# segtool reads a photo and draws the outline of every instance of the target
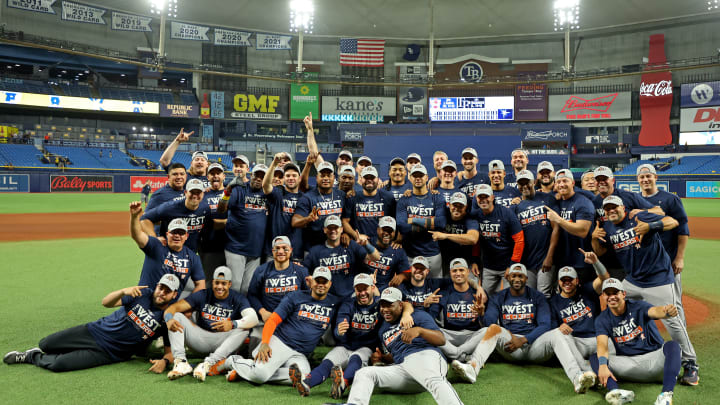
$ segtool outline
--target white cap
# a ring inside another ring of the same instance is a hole
[[[335,226],[342,227],[342,223],[340,218],[336,215],[331,215],[327,217],[326,217],[324,221],[324,225],[322,225],[326,228],[330,226]]]
[[[205,152],[201,151],[197,151],[192,154],[192,157],[193,161],[196,157],[200,157],[206,159],[204,160],[208,160],[207,154]]]
[[[462,258],[455,258],[450,262],[449,267],[451,270],[455,268],[463,268],[468,269],[469,267],[466,260]]]
[[[572,172],[568,169],[562,169],[556,172],[555,179],[557,180],[563,178],[568,178],[573,181],[574,181],[574,176]]]
[[[534,177],[532,173],[528,170],[521,170],[516,176],[516,181],[518,182],[522,179],[530,180],[529,181],[530,183],[534,182]]]
[[[354,178],[356,173],[354,167],[349,165],[343,165],[345,166],[341,166],[339,170],[339,174],[342,175],[348,172],[349,172]]]
[[[482,195],[493,196],[493,191],[490,185],[486,184],[480,184],[475,186],[475,196]]]
[[[552,163],[548,161],[543,161],[539,163],[537,167],[537,172],[540,173],[540,171],[545,170],[547,170],[554,171],[554,167]]]
[[[292,247],[289,239],[287,236],[281,235],[282,236],[277,236],[272,240],[271,245],[272,249],[278,245],[287,245]]]
[[[417,264],[421,264],[422,265],[427,269],[431,268],[430,267],[430,265],[428,259],[422,256],[417,256],[412,260],[411,265],[412,266],[413,266]]]
[[[366,166],[361,172],[361,177],[363,178],[367,176],[373,176],[374,178],[378,178],[378,173],[376,168],[372,166]]]
[[[502,161],[495,159],[497,160],[494,160],[490,161],[488,165],[489,171],[498,170],[503,170],[504,172],[505,168],[504,165]]]
[[[185,188],[186,191],[190,191],[197,190],[204,191],[205,187],[202,181],[198,179],[191,179],[187,181]]]
[[[570,277],[577,280],[578,276],[576,271],[573,267],[569,266],[566,266],[561,268],[558,272],[558,280],[560,280],[564,277]]]
[[[218,169],[224,172],[224,168],[221,164],[217,163],[212,163],[208,168],[207,172],[209,173],[213,170]]]
[[[402,301],[402,292],[398,289],[394,287],[388,287],[382,291],[381,295],[380,300],[392,303]]]
[[[359,164],[362,161],[367,161],[371,166],[372,164],[372,160],[367,156],[362,156],[358,159],[357,163]]]
[[[441,170],[447,168],[447,167],[451,167],[454,171],[457,171],[457,167],[454,161],[450,160],[445,160],[441,166]]]
[[[339,152],[338,156],[348,156],[350,159],[351,161],[353,158],[353,156],[351,152],[347,150],[341,150],[343,151]]]
[[[655,166],[651,164],[646,163],[641,165],[637,168],[636,175],[640,175],[643,170],[645,170],[653,174],[657,174],[656,171]]]
[[[624,206],[624,204],[621,198],[615,195],[610,195],[603,200],[602,206],[604,207],[605,205],[612,204],[618,206]]]
[[[527,270],[525,266],[523,264],[519,263],[515,263],[510,266],[508,273],[508,275],[515,273],[519,273],[524,275],[527,276]]]
[[[473,157],[477,158],[478,156],[478,155],[475,149],[471,147],[466,147],[468,148],[463,149],[461,153],[461,156],[466,155],[464,154],[468,153],[474,156]]]
[[[179,289],[180,283],[178,277],[173,274],[164,274],[158,282],[158,284],[161,284],[166,286],[172,291],[176,291]]]
[[[467,196],[465,193],[461,192],[456,192],[452,194],[450,198],[449,203],[450,204],[460,203],[466,206],[467,206]]]
[[[241,154],[236,156],[232,159],[232,162],[234,162],[238,160],[243,162],[244,163],[249,166],[250,163],[248,158],[244,155]]]
[[[313,279],[320,278],[320,277],[324,278],[329,281],[331,281],[331,272],[327,267],[323,266],[319,266],[314,269],[312,276]]]
[[[419,154],[415,153],[412,153],[407,156],[406,161],[408,161],[412,158],[417,159],[421,164],[422,160]]]
[[[382,228],[389,227],[393,229],[394,230],[396,230],[396,222],[394,218],[390,216],[385,216],[381,218],[380,218],[378,222],[378,227]]]
[[[223,280],[232,281],[232,272],[230,268],[225,266],[219,266],[214,270],[213,277],[214,280]]]
[[[279,166],[277,166],[274,170],[275,173],[280,172],[280,173],[284,173],[284,168]]]
[[[334,173],[334,169],[332,164],[331,163],[327,161],[324,161],[319,164],[318,164],[316,168],[318,173],[324,170],[329,170]]]
[[[374,285],[373,279],[371,278],[373,277],[368,274],[364,273],[359,273],[354,277],[353,286],[354,287],[358,285],[365,285],[370,286]]]
[[[596,177],[600,176],[604,176],[608,178],[608,179],[612,179],[614,177],[612,172],[611,169],[605,166],[598,166],[594,171],[594,176]]]
[[[605,280],[604,280],[602,284],[602,291],[604,292],[606,289],[613,288],[617,289],[619,291],[625,291],[624,287],[622,283],[622,282],[615,278],[609,278]]]
[[[180,229],[187,232],[187,225],[185,220],[181,218],[174,218],[169,224],[167,230],[169,232]]]
[[[527,150],[521,148],[517,148],[511,152],[511,156],[517,152],[521,152],[522,153],[527,157],[529,157],[528,154]]]
[[[252,172],[254,174],[258,172],[260,172],[267,173],[268,169],[266,165],[262,164],[256,164],[253,169]]]
[[[427,170],[424,165],[420,164],[417,164],[411,168],[410,173],[411,175],[417,172],[419,172],[425,175],[427,175]]]

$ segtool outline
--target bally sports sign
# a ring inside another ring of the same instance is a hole
[[[548,105],[548,121],[586,121],[620,119],[629,119],[631,116],[631,92],[616,92],[614,93],[600,93],[569,95],[553,95],[549,96]]]

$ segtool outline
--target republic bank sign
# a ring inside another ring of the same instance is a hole
[[[321,113],[322,121],[355,122],[381,122],[387,117],[396,117],[396,99],[393,97],[380,97],[324,96],[322,99],[322,108]]]

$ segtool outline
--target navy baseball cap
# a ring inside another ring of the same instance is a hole
[[[393,164],[399,163],[403,165],[403,167],[406,163],[405,160],[400,157],[394,157],[390,162],[390,166],[395,165]]]

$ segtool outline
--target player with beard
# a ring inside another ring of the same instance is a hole
[[[227,213],[218,213],[217,209],[219,202],[224,194],[225,185],[224,187],[225,174],[223,166],[217,163],[212,163],[208,169],[208,179],[210,183],[210,188],[205,194],[205,198],[210,208],[211,216],[215,225],[211,227],[204,227],[200,240],[199,251],[199,255],[201,259],[207,280],[211,280],[213,269],[225,265],[224,247],[227,242],[227,236],[224,228],[227,218]]]
[[[465,193],[458,191],[453,194],[450,198],[449,205],[449,215],[444,231],[431,231],[434,240],[438,241],[440,248],[443,253],[443,274],[447,276],[450,275],[450,263],[451,259],[461,258],[469,263],[474,263],[477,268],[479,260],[477,256],[473,255],[473,248],[479,239],[479,229],[478,222],[469,215],[468,208],[468,201]]]
[[[506,187],[515,188],[516,186],[516,177],[519,172],[523,170],[527,170],[527,167],[529,163],[529,158],[526,150],[518,148],[512,151],[511,156],[511,165],[513,169],[513,172],[506,175],[504,181]]]
[[[345,192],[332,187],[334,179],[334,170],[331,163],[324,161],[316,165],[317,171],[317,187],[307,192],[298,200],[297,207],[291,221],[292,228],[304,228],[303,237],[303,247],[309,251],[312,247],[323,244],[325,240],[325,234],[323,230],[324,220],[330,216],[341,216],[346,198]]]
[[[504,164],[499,160],[493,160],[488,164],[489,172],[490,185],[492,189],[496,205],[507,207],[511,206],[514,199],[522,197],[520,193],[515,186],[515,183],[511,186],[505,183],[506,174]],[[475,200],[473,207],[473,211],[477,208]],[[512,176],[514,183],[515,179],[514,173]]]
[[[362,156],[357,160],[355,171],[358,176],[357,180],[357,184],[361,189],[364,183],[361,174],[364,169],[372,166],[372,160],[367,156]]]
[[[396,222],[394,218],[389,216],[384,216],[378,221],[378,225],[376,233],[376,238],[371,242],[376,246],[380,256],[380,260],[372,260],[368,258],[364,259],[365,268],[365,272],[369,274],[374,274],[377,291],[381,292],[391,284],[397,285],[404,280],[402,273],[407,271],[410,267],[406,253],[401,246],[394,243],[396,232]]]
[[[461,162],[464,170],[457,173],[458,179],[460,182],[458,186],[461,190],[471,198],[474,198],[475,194],[475,187],[480,184],[487,184],[487,180],[484,175],[481,175],[477,169],[478,161],[478,156],[477,152],[474,148],[468,147],[461,152]]]
[[[343,210],[342,219],[344,231],[352,238],[357,241],[372,239],[378,227],[378,223],[379,219],[385,216],[395,217],[396,201],[390,193],[382,189],[378,189],[379,181],[377,170],[371,166],[366,166],[361,173],[362,187],[362,192],[346,199],[346,204]]]
[[[397,201],[404,195],[405,191],[413,189],[410,182],[407,178],[406,162],[401,157],[395,157],[390,161],[389,175],[390,181],[385,185],[384,189],[392,193],[395,200]]]
[[[298,187],[302,181],[299,169],[294,163],[285,163],[283,174],[283,186],[271,186],[271,180],[267,175],[262,181],[263,192],[268,196],[269,210],[268,214],[269,218],[264,250],[268,261],[272,261],[271,243],[277,236],[287,236],[292,244],[294,257],[300,260],[303,256],[303,249],[302,230],[298,228],[293,228],[291,223],[298,201],[302,195]],[[273,171],[283,160],[283,153],[277,153],[267,171]],[[303,170],[303,176],[307,176],[310,170]],[[308,166],[312,164],[307,162]]]
[[[188,180],[195,179],[202,181],[205,188],[209,187],[209,183],[207,180],[207,169],[209,165],[209,161],[206,152],[198,151],[192,154],[190,167],[188,170]],[[189,141],[189,137],[193,135],[194,131],[187,133],[185,132],[183,127],[173,142],[169,144],[161,156],[159,161],[162,168],[167,171],[167,169],[171,163],[174,156],[178,148],[181,143]]]
[[[537,169],[537,177],[539,189],[538,187],[537,192],[539,193],[548,194],[554,197],[555,175],[554,167],[551,162],[543,161],[538,164]]]
[[[177,200],[181,200],[185,198],[185,184],[187,180],[187,175],[185,166],[181,163],[173,163],[167,167],[168,179],[167,183],[162,187],[154,192],[151,197],[145,208],[146,211],[157,207],[167,202]],[[166,224],[157,223],[154,227],[154,233],[160,235],[166,233]]]

